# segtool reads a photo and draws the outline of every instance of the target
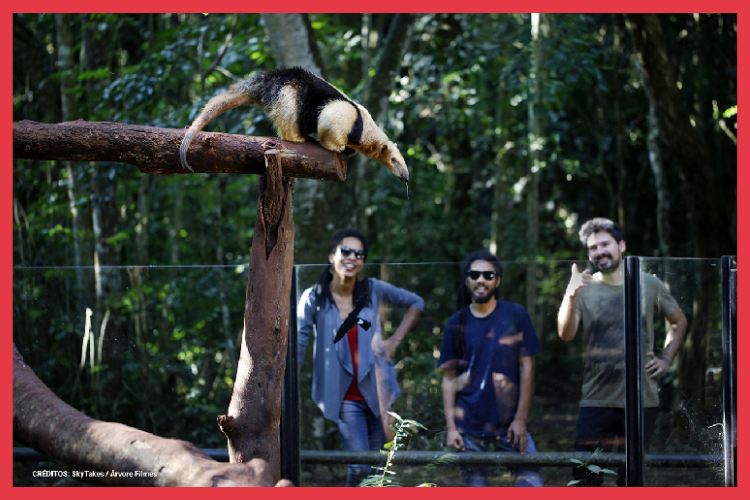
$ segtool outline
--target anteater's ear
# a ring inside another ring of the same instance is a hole
[[[388,148],[387,144],[386,144],[382,146],[381,150],[381,154],[385,152]]]

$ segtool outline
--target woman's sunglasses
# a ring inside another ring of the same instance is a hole
[[[341,254],[344,258],[349,257],[353,252],[356,260],[364,260],[366,256],[366,252],[362,250],[355,250],[341,245],[340,250]]]
[[[475,281],[479,279],[480,276],[483,276],[485,280],[490,281],[494,279],[496,274],[494,271],[482,271],[470,270],[466,273],[470,278]]]

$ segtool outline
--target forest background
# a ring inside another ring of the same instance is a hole
[[[657,16],[674,73],[667,73],[680,99],[647,91],[639,66],[639,55],[622,14],[435,14],[344,14],[276,15],[246,14],[13,14],[13,119],[49,123],[85,119],[180,129],[189,124],[207,100],[253,70],[297,64],[312,68],[368,109],[405,156],[411,175],[409,190],[377,163],[353,157],[344,184],[298,179],[295,196],[295,264],[327,263],[327,246],[335,229],[355,226],[369,236],[368,272],[425,295],[429,312],[398,352],[402,384],[411,396],[402,411],[438,430],[441,426],[432,348],[452,308],[458,277],[456,263],[475,248],[488,247],[506,263],[505,297],[529,308],[545,348],[547,376],[558,377],[558,385],[536,384],[539,399],[556,391],[575,399],[580,346],[563,345],[555,337],[553,321],[571,261],[585,258],[576,232],[583,220],[605,215],[622,225],[631,256],[716,258],[737,252],[737,14],[678,14]],[[194,174],[163,177],[142,174],[132,165],[109,163],[13,160],[13,340],[40,377],[67,402],[90,415],[210,447],[225,446],[214,417],[226,410],[233,382],[258,191],[256,176]],[[697,362],[701,373],[713,364],[710,333],[682,350],[673,385],[682,402],[687,385],[699,384],[698,407],[690,412],[708,424],[714,417],[705,385],[679,376]],[[691,139],[704,153],[692,175],[674,144],[681,131],[657,126],[658,106],[682,106]],[[257,109],[243,107],[219,116],[206,130],[273,137],[273,128]],[[337,446],[329,427],[302,448]],[[321,269],[306,267],[301,284],[309,284]],[[696,212],[708,213],[711,224],[690,224]],[[693,294],[680,303],[693,321]],[[713,309],[706,321],[715,331],[719,324]],[[309,372],[303,372],[301,384],[309,386]]]

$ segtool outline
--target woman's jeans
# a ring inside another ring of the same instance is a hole
[[[357,451],[380,450],[385,443],[385,434],[381,418],[372,412],[365,401],[344,400],[340,412],[340,420],[338,424],[343,446],[346,451]],[[346,486],[356,486],[372,473],[372,466],[363,464],[349,464]]]

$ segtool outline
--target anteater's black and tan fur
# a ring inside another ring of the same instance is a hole
[[[189,146],[195,134],[214,118],[228,110],[243,105],[259,106],[272,121],[280,138],[292,142],[305,142],[311,134],[317,132],[321,145],[328,150],[351,155],[358,151],[383,165],[406,184],[409,180],[409,175],[404,159],[396,146],[375,123],[367,110],[351,100],[335,87],[316,75],[301,68],[279,68],[266,72],[259,72],[233,85],[228,92],[212,98],[191,125],[184,138],[180,150],[180,156],[183,167],[192,172],[186,157]]]

